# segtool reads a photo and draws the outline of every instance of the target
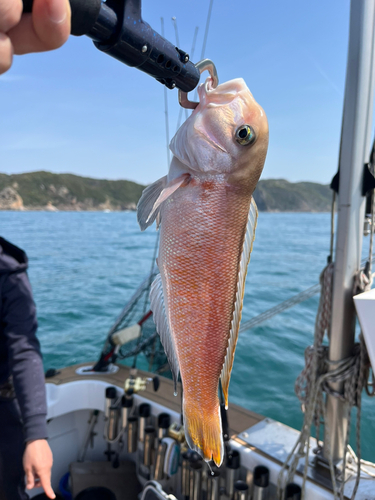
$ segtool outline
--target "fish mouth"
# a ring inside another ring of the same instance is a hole
[[[241,93],[248,93],[252,98],[252,95],[243,78],[234,79],[220,84],[215,88],[212,87],[212,80],[210,76],[204,83],[199,86],[198,91],[200,104],[204,106],[210,104],[225,106],[232,101]]]

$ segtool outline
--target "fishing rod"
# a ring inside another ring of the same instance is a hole
[[[151,76],[170,89],[177,88],[186,93],[191,91],[197,87],[200,77],[200,71],[189,59],[189,54],[165,39],[151,28],[151,26],[142,20],[141,11],[141,0],[108,0],[104,3],[100,0],[69,0],[71,8],[71,34],[75,36],[86,35],[92,39],[96,48],[131,67],[135,67]],[[23,13],[32,13],[33,0],[23,0]]]

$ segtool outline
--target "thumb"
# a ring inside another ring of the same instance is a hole
[[[26,478],[26,489],[31,489],[33,488],[35,483],[34,480],[34,475],[31,469],[32,468],[29,468],[25,470]]]
[[[46,51],[55,49],[63,45],[69,36],[70,32],[70,18],[71,14],[70,5],[68,0],[34,0],[32,14],[24,14],[21,19],[20,23],[9,31],[8,35],[11,39],[14,49],[14,54],[25,54],[25,53]]]
[[[51,485],[51,477],[50,473],[45,473],[40,475],[40,481],[44,491],[47,497],[51,499],[55,499],[56,497]]]

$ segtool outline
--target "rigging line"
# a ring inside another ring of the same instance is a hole
[[[191,51],[190,52],[190,60],[193,60],[195,51],[197,37],[199,29],[199,27],[197,26],[194,33]],[[187,119],[187,110],[184,108],[180,107],[177,124],[176,131],[180,128],[182,116],[183,109],[185,109],[185,115]]]
[[[302,292],[292,297],[265,311],[258,315],[243,323],[240,328],[240,332],[242,332],[251,329],[278,314],[279,314],[308,299],[319,293],[320,289],[320,284],[316,284]],[[366,259],[362,259],[361,265],[362,267],[366,264]],[[375,262],[375,256],[373,253],[372,257],[371,262]]]
[[[211,17],[213,4],[213,0],[210,0],[210,2],[207,19],[206,24],[204,37],[201,55],[201,60],[204,58],[207,41],[209,28]]]
[[[172,17],[172,21],[174,25],[176,41],[176,46],[179,47],[180,47],[179,35],[178,30],[177,21],[176,17]],[[189,118],[188,117],[188,112],[186,108],[179,107],[181,112],[183,108],[185,112],[185,119]],[[191,57],[192,59],[192,56]]]
[[[169,119],[168,104],[168,100],[167,89],[164,85],[164,93],[165,115],[165,119],[166,137],[167,159],[167,169],[169,169],[170,164],[169,135]],[[164,19],[165,18],[161,17],[161,34],[164,39]]]
[[[213,4],[213,0],[210,0],[210,1],[207,18],[202,48],[200,61],[204,59],[207,42],[209,29],[212,11]],[[196,88],[194,95],[194,102],[195,100],[196,102],[198,93],[197,89]]]
[[[240,328],[240,332],[250,329],[255,327],[274,316],[292,307],[297,304],[306,300],[319,293],[320,289],[320,284],[316,284],[304,291],[285,301],[284,301],[270,309],[269,309],[247,321],[242,324]]]
[[[145,297],[142,318],[146,315],[147,306],[149,301],[149,293],[153,279],[153,277],[154,277],[152,273],[155,267],[155,264],[158,247],[159,240],[159,236],[160,232],[158,230],[157,232],[152,260],[150,272],[149,276],[148,285],[145,291]],[[133,368],[136,368],[138,353],[137,354],[134,358],[133,363]],[[138,338],[137,347],[140,345],[143,336],[142,335]]]

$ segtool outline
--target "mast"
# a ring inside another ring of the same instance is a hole
[[[349,45],[346,77],[342,132],[340,151],[340,174],[338,204],[338,218],[330,334],[329,359],[334,362],[342,360],[352,355],[355,335],[355,313],[353,301],[353,279],[360,267],[364,218],[365,199],[362,195],[362,186],[364,165],[368,158],[370,147],[373,107],[374,79],[374,28],[375,4],[374,0],[352,0],[350,11]],[[348,419],[348,405],[335,397],[328,395],[326,404],[329,441],[325,435],[324,456],[328,459],[328,451],[335,464],[343,458]],[[341,393],[344,389],[342,383],[332,384],[332,389]]]

